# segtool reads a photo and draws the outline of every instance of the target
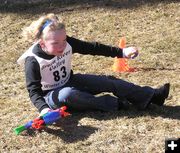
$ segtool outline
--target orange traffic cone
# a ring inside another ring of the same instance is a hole
[[[125,58],[119,58],[115,57],[114,63],[112,69],[113,67],[113,71],[118,72],[133,72],[136,70],[134,68],[130,68],[130,66],[128,64],[128,60]],[[124,49],[126,45],[126,41],[125,37],[123,37],[120,39],[119,46],[119,47],[123,49],[123,47]]]

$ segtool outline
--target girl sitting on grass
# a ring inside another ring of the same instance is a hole
[[[33,40],[34,44],[18,59],[18,64],[25,64],[26,86],[31,100],[34,105],[42,115],[47,112],[58,108],[62,106],[66,106],[70,109],[81,110],[91,110],[114,111],[127,108],[128,103],[133,104],[137,109],[142,110],[146,109],[151,104],[155,104],[161,106],[163,105],[169,93],[170,84],[168,83],[159,88],[154,89],[154,88],[147,86],[142,87],[120,79],[116,79],[103,75],[81,74],[73,74],[71,66],[72,53],[88,54],[93,55],[101,55],[107,57],[120,57],[128,58],[130,54],[138,54],[136,47],[129,47],[123,49],[105,45],[96,42],[92,43],[83,41],[67,36],[64,23],[58,19],[58,17],[53,14],[49,14],[41,17],[36,21],[35,21],[27,28],[24,30],[26,38]],[[113,93],[114,96],[107,94],[100,96],[95,95],[103,92]]]

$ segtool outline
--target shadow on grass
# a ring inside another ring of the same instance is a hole
[[[169,106],[163,105],[165,106],[160,107],[153,105],[151,105],[147,110],[141,111],[134,110],[134,109],[129,111],[127,116],[130,118],[135,118],[141,116],[149,116],[153,118],[156,117],[160,117],[164,118],[173,119],[180,120],[180,113],[179,115],[180,110],[180,106]]]
[[[107,120],[123,117],[134,118],[144,116],[149,116],[153,118],[158,117],[166,118],[171,119],[175,119],[179,120],[180,118],[180,113],[179,115],[180,110],[180,106],[168,106],[158,107],[154,105],[151,105],[148,110],[143,111],[139,111],[132,107],[131,106],[129,110],[123,110],[115,112],[102,112],[98,111],[80,112],[74,112],[72,116],[65,118],[61,120],[52,126],[46,128],[42,130],[44,131],[55,136],[60,138],[67,143],[74,143],[74,142],[86,140],[91,134],[96,133],[94,132],[98,130],[98,128],[92,126],[86,125],[80,125],[79,120],[86,117],[87,118],[93,118],[97,120]],[[34,136],[36,135],[34,131],[31,131],[25,134],[28,135]]]
[[[165,105],[161,107],[154,105],[150,105],[148,109],[146,110],[140,111],[138,110],[133,107],[131,107],[127,110],[123,110],[116,112],[109,112],[105,113],[101,112],[97,113],[91,112],[88,113],[88,117],[94,118],[98,120],[107,120],[119,117],[123,117],[134,118],[142,116],[149,116],[153,118],[155,117],[159,117],[171,119],[175,119],[180,120],[180,106],[167,106]]]
[[[160,116],[164,118],[166,118],[180,120],[180,106],[164,106],[160,108],[156,107],[154,110],[154,108],[150,111],[149,112],[150,116],[152,116],[156,117]]]
[[[99,130],[98,129],[98,128],[91,126],[87,125],[83,125],[79,124],[79,120],[83,117],[78,115],[71,118],[66,119],[62,121],[57,122],[54,126],[56,126],[56,129],[48,128],[44,129],[44,131],[48,133],[59,137],[64,141],[67,143],[72,143],[85,140],[92,134],[96,132],[95,131]]]
[[[123,9],[123,8],[127,9],[131,9],[135,8],[140,7],[143,5],[155,5],[155,6],[160,3],[167,3],[178,2],[179,0],[133,0],[90,0],[92,1],[86,0],[75,0],[77,1],[69,0],[62,0],[64,1],[56,0],[50,0],[46,2],[37,2],[31,3],[25,2],[17,3],[17,4],[9,2],[4,0],[4,1],[1,2],[0,7],[0,12],[5,13],[11,12],[12,13],[27,14],[31,14],[44,13],[45,10],[47,12],[45,13],[51,12],[58,13],[56,12],[70,11],[82,9],[95,8],[100,8],[119,9]]]
[[[140,67],[142,68],[134,68],[138,71],[158,71],[156,70],[160,71],[165,70],[172,71],[179,70],[180,68],[167,68],[169,67],[165,68],[167,67],[157,68],[146,68]]]

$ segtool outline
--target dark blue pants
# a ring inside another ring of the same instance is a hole
[[[150,87],[146,86],[142,87],[126,81],[108,76],[93,75],[83,74],[74,74],[66,85],[61,88],[57,89],[53,91],[49,92],[47,96],[49,100],[47,102],[52,109],[55,109],[64,105],[68,106],[70,109],[83,110],[87,110],[91,109],[107,111],[114,111],[118,110],[118,101],[121,100],[125,99],[137,107],[137,108],[147,104],[151,99],[154,93],[154,89]],[[99,93],[104,93],[103,95],[97,96],[97,94],[101,94]],[[111,92],[114,95],[110,95]]]

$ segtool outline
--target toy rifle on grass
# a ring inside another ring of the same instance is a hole
[[[50,125],[57,121],[61,118],[71,115],[71,114],[65,111],[68,108],[65,106],[61,107],[61,108],[51,111],[48,112],[42,116],[40,116],[36,118],[35,119],[28,122],[24,125],[22,125],[14,129],[15,134],[18,135],[23,131],[29,129],[37,129],[37,130],[41,129],[46,126],[49,125]]]

